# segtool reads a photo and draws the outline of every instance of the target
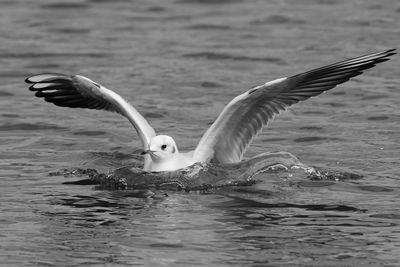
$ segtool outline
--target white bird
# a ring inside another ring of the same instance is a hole
[[[118,94],[87,78],[79,75],[70,75],[48,73],[36,75],[29,77],[25,81],[32,84],[29,89],[36,92],[35,96],[40,97],[58,106],[75,108],[101,109],[116,112],[126,117],[135,128],[141,140],[144,151],[144,163],[143,170],[152,172],[171,171],[187,167],[197,162],[236,163],[242,160],[243,155],[253,139],[277,114],[298,102],[320,94],[362,73],[362,71],[373,67],[379,63],[389,60],[389,56],[396,54],[394,49],[370,54],[329,65],[296,75],[277,79],[251,89],[236,97],[229,103],[202,137],[194,151],[181,153],[172,137],[165,135],[156,135],[155,131],[141,114]]]

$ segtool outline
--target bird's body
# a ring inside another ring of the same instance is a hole
[[[160,171],[172,171],[186,167],[192,165],[196,162],[193,156],[193,151],[184,153],[179,152],[176,144],[173,138],[169,136],[165,135],[157,135],[151,139],[147,149],[141,154],[145,155],[145,161],[143,169],[145,171],[159,172]]]
[[[172,155],[172,156],[161,161],[157,161],[152,158],[152,160],[151,160],[148,168],[143,168],[144,171],[154,172],[167,171],[172,171],[184,168],[192,165],[197,162],[193,157],[193,151],[189,152],[177,153],[176,155]]]
[[[278,114],[297,102],[316,96],[344,82],[381,62],[389,60],[389,56],[395,54],[394,49],[371,54],[343,61],[289,77],[280,78],[253,88],[234,98],[223,110],[216,120],[205,133],[194,150],[186,153],[181,153],[172,137],[164,135],[156,135],[155,131],[141,114],[118,94],[100,85],[85,77],[78,75],[69,76],[61,74],[39,74],[26,79],[26,83],[31,83],[30,90],[35,92],[36,97],[42,97],[47,101],[59,106],[77,108],[102,109],[119,113],[127,118],[135,128],[142,142],[143,147],[144,163],[143,170],[152,172],[167,171],[172,171],[186,167],[198,162],[234,163],[241,161],[245,151],[255,136]]]

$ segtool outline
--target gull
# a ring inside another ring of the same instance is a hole
[[[360,74],[365,70],[373,67],[377,64],[389,60],[390,56],[396,54],[395,49],[388,50],[369,54],[325,66],[292,76],[276,79],[251,89],[239,95],[228,103],[214,122],[201,138],[196,148],[192,151],[184,153],[179,151],[176,143],[172,137],[165,135],[158,135],[143,116],[130,104],[118,94],[91,80],[81,75],[69,75],[54,73],[44,73],[29,77],[24,81],[32,85],[28,88],[35,92],[35,96],[42,98],[46,101],[62,107],[95,109],[116,112],[127,118],[135,129],[142,143],[144,160],[143,171],[149,172],[172,171],[187,167],[197,162],[204,163],[212,162],[219,163],[236,163],[241,161],[244,153],[252,141],[269,122],[273,120],[275,116],[297,102],[316,96],[341,84]]]

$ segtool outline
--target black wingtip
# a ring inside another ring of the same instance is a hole
[[[373,67],[380,63],[385,62],[391,59],[390,57],[396,54],[397,54],[397,52],[395,48],[391,48],[393,49],[389,49],[376,54],[376,56],[373,60],[373,62],[371,62],[371,66],[364,68],[367,69]]]
[[[41,73],[43,74],[39,74],[31,76],[25,79],[25,83],[31,84],[38,83],[59,82],[67,82],[71,81],[71,77],[64,74],[56,73]]]
[[[24,82],[29,84],[33,83],[28,79],[31,77],[29,77],[25,79]]]
[[[391,49],[386,50],[382,52],[381,51],[382,57],[389,57],[394,55],[397,54],[396,48],[393,48]],[[387,60],[389,60],[388,58]]]
[[[31,91],[37,91],[34,87],[35,84],[32,84],[28,89]],[[30,84],[32,83],[28,82],[26,82]]]

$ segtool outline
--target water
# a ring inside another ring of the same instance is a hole
[[[132,191],[95,190],[93,186],[62,184],[75,178],[47,175],[62,168],[92,168],[105,172],[139,160],[134,154],[141,144],[128,121],[112,113],[58,108],[33,97],[23,82],[28,75],[44,72],[79,73],[117,91],[135,105],[159,132],[173,136],[181,150],[194,148],[201,135],[229,100],[243,91],[266,81],[344,59],[397,46],[400,34],[399,1],[349,1],[323,0],[303,1],[177,0],[159,1],[106,1],[100,0],[64,1],[0,1],[0,118],[0,261],[3,266],[79,266],[85,265],[130,266],[135,265],[164,266],[397,266],[400,261],[400,220],[399,157],[400,146],[399,77],[399,56],[323,95],[299,104],[277,118],[252,145],[245,156],[250,157],[266,151],[290,151],[305,163],[364,175],[361,180],[341,181],[282,180],[273,176],[264,178],[269,182],[247,187],[225,189],[217,194],[207,194],[159,191],[151,199]]]

